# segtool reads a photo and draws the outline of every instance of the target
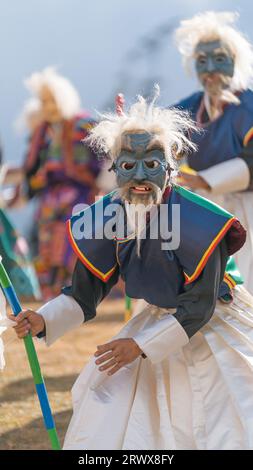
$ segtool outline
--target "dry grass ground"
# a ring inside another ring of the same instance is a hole
[[[49,348],[36,341],[36,348],[47,389],[59,436],[62,443],[71,415],[71,397],[70,390],[76,378],[95,350],[96,345],[106,342],[123,326],[124,300],[107,300],[100,306],[96,319],[66,335]],[[0,374],[0,449],[50,449],[50,444],[44,426],[27,359],[22,341],[17,339],[12,329],[4,333],[6,367]]]

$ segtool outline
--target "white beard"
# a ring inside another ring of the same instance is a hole
[[[129,189],[133,184],[132,182],[125,186],[117,189],[113,197],[113,199],[121,198],[125,205],[126,212],[127,216],[127,225],[135,235],[137,243],[136,245],[136,249],[138,257],[140,257],[141,240],[146,238],[147,214],[150,213],[150,221],[152,216],[157,213],[157,208],[162,201],[163,194],[166,187],[167,181],[166,181],[162,190],[157,186],[153,184],[153,191],[145,196],[136,194],[130,194]],[[146,182],[150,185],[152,183]]]
[[[223,89],[221,93],[221,100],[224,102],[239,105],[240,103],[240,101],[236,95],[229,89]]]
[[[223,77],[220,83],[213,85],[215,86],[205,87],[204,100],[206,109],[208,113],[210,119],[213,120],[219,117],[222,113],[222,104],[225,103],[239,105],[240,101],[233,91],[229,88],[230,82],[230,78]],[[223,86],[226,85],[226,87]]]
[[[132,203],[131,204],[127,201],[125,201],[125,206],[127,217],[127,221],[134,233],[136,238],[136,246],[137,256],[140,257],[141,255],[140,251],[141,245],[141,240],[146,238],[147,214],[150,213],[150,219],[152,215],[152,208],[156,209],[157,205],[153,203],[146,205],[139,203],[136,204]]]
[[[129,191],[130,186],[134,185],[130,183],[130,184],[127,185],[121,188],[117,188],[113,197],[113,200],[118,198],[122,199],[122,201],[132,204],[136,205],[141,204],[149,207],[153,205],[154,204],[160,204],[162,200],[163,193],[166,187],[166,182],[163,189],[162,190],[157,186],[152,184],[153,190],[151,193],[147,193],[144,197],[144,195],[139,196],[138,194],[131,194]]]

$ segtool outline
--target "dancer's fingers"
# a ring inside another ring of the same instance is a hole
[[[30,330],[29,326],[25,326],[27,327],[20,328],[17,332],[16,331],[18,338],[22,338],[26,336],[27,336],[30,331]]]
[[[118,364],[115,358],[112,358],[112,359],[102,366],[99,367],[99,370],[102,371],[107,370],[109,368]]]
[[[17,333],[27,327],[28,328],[30,328],[30,324],[29,324],[28,320],[25,319],[23,320],[16,325],[12,327],[14,328]]]
[[[124,366],[124,363],[120,362],[113,367],[112,368],[108,373],[109,377],[110,376],[114,374]]]
[[[95,356],[97,357],[105,353],[106,352],[114,350],[117,344],[117,342],[116,341],[112,341],[110,342],[102,345],[98,345],[97,347],[97,351],[95,352]]]
[[[15,318],[15,321],[18,323],[22,321],[26,318],[28,318],[35,313],[37,313],[31,310],[23,310],[25,311],[21,311]]]
[[[105,354],[94,362],[98,365],[116,356],[114,354],[111,350],[111,352]]]

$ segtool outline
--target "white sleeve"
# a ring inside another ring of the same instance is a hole
[[[167,314],[148,327],[133,336],[133,338],[140,348],[150,360],[153,364],[160,362],[170,354],[176,351],[187,344],[189,340],[188,336],[183,328],[173,315]]]
[[[44,339],[48,347],[49,346],[60,337],[64,335],[67,332],[81,325],[84,321],[84,315],[82,310],[78,303],[73,299],[75,298],[62,294],[41,307],[37,312],[42,315],[45,321],[46,329],[46,335]]]
[[[211,189],[209,192],[211,194],[223,194],[231,192],[235,192],[244,190],[248,188],[250,181],[250,172],[248,166],[245,161],[241,158],[237,157],[213,166],[205,170],[197,172],[209,185]]]

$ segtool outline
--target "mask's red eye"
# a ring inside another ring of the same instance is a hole
[[[128,171],[133,169],[135,165],[135,162],[124,162],[120,164],[121,168]]]

